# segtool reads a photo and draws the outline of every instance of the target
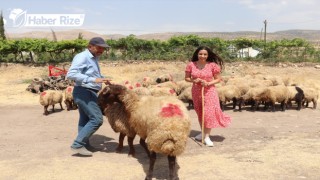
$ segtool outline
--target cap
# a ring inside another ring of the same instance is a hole
[[[99,37],[96,37],[92,38],[89,42],[89,44],[99,46],[109,48],[107,47],[111,47],[110,46],[106,44],[103,38]]]

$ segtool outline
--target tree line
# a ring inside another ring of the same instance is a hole
[[[251,47],[261,52],[255,57],[247,57],[243,59],[246,60],[273,62],[283,61],[298,62],[320,62],[320,53],[319,49],[305,40],[297,38],[289,40],[289,39],[276,40],[264,42],[265,41],[242,38],[231,40],[225,40],[218,38],[205,38],[195,35],[175,36],[166,41],[154,40],[147,40],[139,39],[134,35],[130,35],[116,40],[112,39],[105,40],[111,47],[108,54],[105,54],[100,58],[108,61],[125,60],[152,60],[183,61],[190,59],[195,49],[200,46],[207,46],[227,61],[239,61],[238,50],[245,48]],[[74,40],[51,41],[46,39],[23,39],[9,40],[4,38],[0,39],[0,62],[25,63],[34,63],[38,64],[47,63],[71,62],[75,54],[85,49],[89,40],[82,39],[79,35],[79,38]]]

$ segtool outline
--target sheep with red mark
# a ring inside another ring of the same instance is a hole
[[[68,111],[72,110],[73,109],[77,109],[77,106],[74,101],[72,93],[73,93],[74,86],[69,86],[65,89],[64,94],[65,97],[64,100],[65,98],[64,103],[66,104],[67,110]]]
[[[54,112],[55,111],[54,106],[59,103],[62,111],[63,109],[62,104],[63,96],[61,91],[55,90],[46,90],[40,94],[40,99],[39,101],[42,106],[44,106],[44,115],[48,115],[49,114],[48,110],[48,106],[52,105],[52,112]]]
[[[174,89],[167,87],[153,87],[149,88],[149,89],[152,96],[175,96],[176,98],[176,91]]]
[[[134,129],[130,126],[128,118],[128,115],[124,106],[113,94],[109,93],[108,92],[108,87],[105,87],[98,96],[98,104],[104,116],[106,116],[111,127],[114,131],[114,132],[118,132],[120,133],[119,138],[119,143],[117,149],[116,147],[116,152],[121,152],[123,148],[123,142],[126,135],[129,147],[129,151],[128,156],[136,157],[135,156],[135,150],[133,145],[133,141],[136,135],[136,133]],[[145,141],[141,139],[140,144],[144,147],[147,152],[149,156],[149,152],[146,146]]]
[[[150,159],[149,170],[145,179],[151,180],[153,175],[153,170],[156,157],[156,153],[162,153],[168,155],[169,167],[169,179],[178,179],[177,173],[175,173],[176,165],[176,156],[180,155],[185,149],[190,130],[191,125],[188,112],[183,102],[174,97],[168,96],[159,97],[149,96],[138,96],[137,94],[123,86],[119,85],[108,85],[101,93],[99,98],[107,99],[111,94],[115,97],[114,101],[124,105],[128,120],[131,126],[141,138],[146,140],[148,148],[150,151]]]
[[[142,86],[145,87],[149,87],[149,86],[157,84],[157,82],[153,79],[150,77],[144,77],[142,82]]]

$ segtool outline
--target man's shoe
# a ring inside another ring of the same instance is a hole
[[[76,153],[84,156],[92,156],[92,152],[88,151],[85,147],[77,148],[72,148],[71,146],[71,150]]]
[[[95,147],[90,144],[86,144],[85,147],[88,151],[93,152],[97,152],[98,151]]]
[[[202,139],[202,133],[198,134],[196,137],[195,135],[195,139],[198,141],[201,141]]]
[[[206,137],[204,140],[205,145],[209,147],[213,147],[214,146],[213,143],[209,137]]]

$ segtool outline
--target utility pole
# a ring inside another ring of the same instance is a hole
[[[264,27],[265,25],[264,30],[264,40],[265,46],[263,47],[266,47],[266,35],[267,29],[266,31],[267,27],[267,20],[264,21]]]

